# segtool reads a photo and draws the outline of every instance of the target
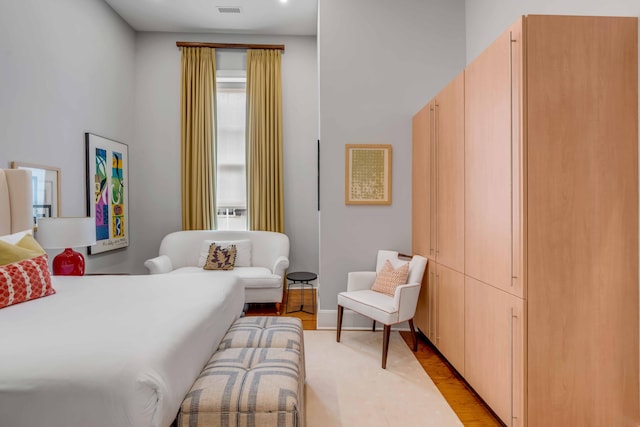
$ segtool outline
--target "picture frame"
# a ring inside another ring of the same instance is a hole
[[[37,219],[41,217],[61,217],[61,193],[60,189],[61,183],[61,175],[60,168],[37,164],[14,161],[10,163],[12,169],[21,169],[30,170],[32,174],[32,197],[34,228],[35,232],[37,229]]]
[[[85,133],[86,157],[86,163],[87,215],[95,218],[96,228],[96,244],[88,247],[88,253],[92,255],[127,247],[130,241],[129,229],[128,196],[128,145],[90,133]]]
[[[392,146],[388,144],[345,144],[345,205],[392,205]]]

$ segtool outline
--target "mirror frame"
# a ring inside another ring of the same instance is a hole
[[[52,189],[55,193],[51,195],[51,201],[55,200],[56,206],[56,210],[49,213],[51,217],[61,217],[61,175],[60,168],[49,166],[23,162],[11,161],[11,168],[16,169],[41,170],[45,174],[51,172],[55,173],[55,182]],[[35,209],[44,206],[46,200],[42,200],[43,203],[34,204],[34,220],[40,215],[36,215]],[[34,197],[34,201],[36,201],[35,197],[39,194],[37,187],[37,181],[34,180],[33,183],[36,188],[32,188]],[[34,229],[37,229],[37,224],[34,224]],[[46,197],[46,193],[43,193],[43,198]],[[46,190],[46,183],[45,185],[45,192]]]

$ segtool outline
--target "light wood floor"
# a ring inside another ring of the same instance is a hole
[[[504,426],[492,413],[480,398],[469,387],[424,336],[418,339],[418,350],[415,354],[417,359],[465,426],[479,427]],[[411,349],[412,340],[410,331],[401,331],[400,334]]]
[[[504,425],[496,418],[486,406],[450,366],[427,340],[421,337],[418,342],[418,350],[415,354],[419,362],[438,388],[449,404],[465,426],[480,427],[500,426]],[[291,317],[297,317],[301,319],[305,330],[316,330],[316,315],[302,312],[286,313],[286,308],[283,302],[280,315]],[[246,314],[247,316],[270,315],[276,315],[275,304],[251,304]],[[289,295],[289,310],[295,310],[300,308],[301,298],[299,290],[290,290]],[[304,303],[304,309],[312,312],[311,294],[308,290]],[[401,335],[411,349],[411,334],[402,330]]]

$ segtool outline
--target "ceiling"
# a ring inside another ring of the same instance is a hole
[[[123,19],[137,31],[247,34],[276,35],[315,35],[317,27],[317,8],[318,0],[287,0],[285,4],[279,0],[105,0]],[[240,13],[220,13],[218,7],[240,9]]]

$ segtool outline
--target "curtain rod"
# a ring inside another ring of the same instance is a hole
[[[175,43],[177,47],[206,47],[210,48],[231,49],[264,49],[281,50],[284,54],[285,45],[254,44],[247,44],[225,43],[215,43],[193,42],[183,42],[179,41]]]

